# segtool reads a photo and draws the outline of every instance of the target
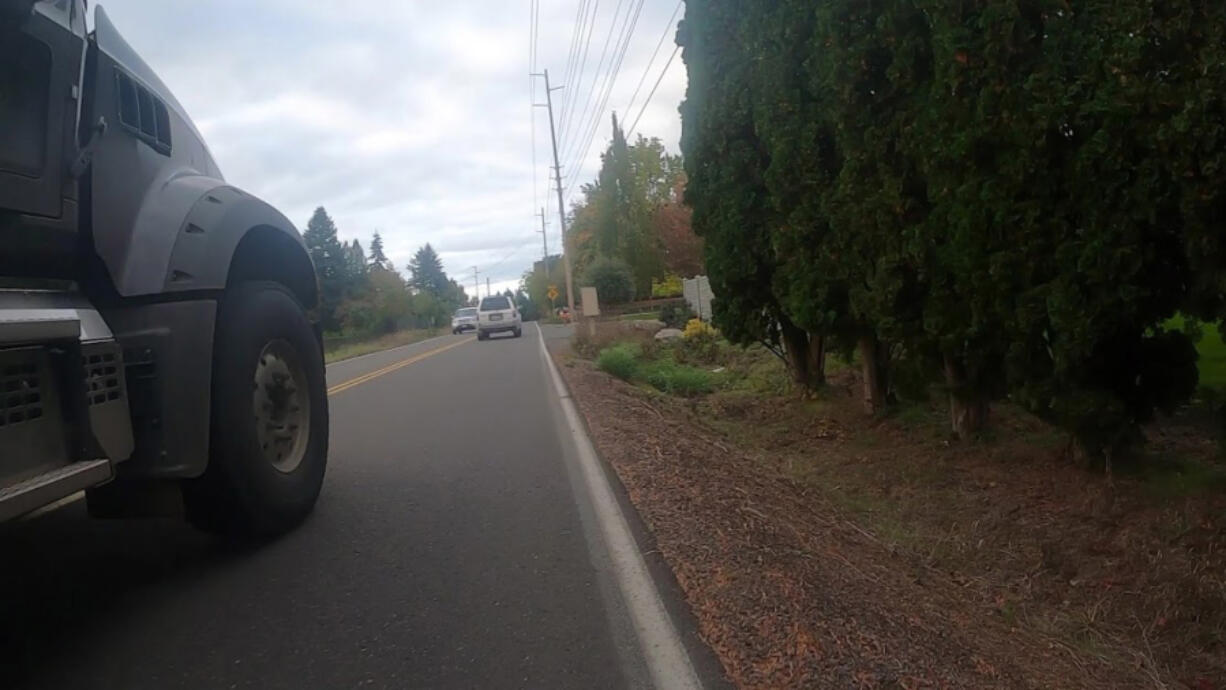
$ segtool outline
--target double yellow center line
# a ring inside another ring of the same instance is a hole
[[[331,396],[407,366],[450,349],[472,342],[475,338],[470,337],[421,353],[374,371],[370,372],[336,385],[327,390],[327,394]]]

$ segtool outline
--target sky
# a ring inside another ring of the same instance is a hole
[[[658,137],[675,153],[680,133],[679,105],[686,89],[685,69],[679,54],[672,59],[679,2],[672,0],[540,0],[533,32],[533,0],[395,0],[379,3],[331,0],[209,0],[98,0],[114,24],[170,88],[202,132],[227,181],[270,202],[302,229],[316,206],[324,206],[336,223],[342,240],[359,239],[366,248],[374,231],[381,232],[387,254],[402,273],[415,250],[428,241],[439,252],[447,272],[473,292],[473,265],[478,267],[483,295],[487,276],[497,291],[514,285],[542,252],[539,209],[545,206],[550,253],[559,252],[557,199],[548,177],[552,163],[547,111],[531,102],[545,103],[543,81],[528,74],[548,69],[553,86],[563,178],[569,201],[579,198],[578,185],[594,179],[611,132],[610,114],[637,125],[632,134]],[[628,36],[620,66],[615,59],[621,37]],[[605,83],[611,83],[607,100],[599,98]]]

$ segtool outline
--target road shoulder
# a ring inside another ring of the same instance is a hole
[[[549,355],[545,333],[538,329],[542,361],[550,387],[554,390],[561,436],[569,458],[572,482],[589,534],[593,560],[598,569],[613,576],[618,601],[611,622],[614,628],[632,627],[651,686],[659,688],[726,687],[726,681],[714,656],[699,637],[677,586],[616,477],[599,457],[588,435],[585,420],[574,405],[562,376]]]

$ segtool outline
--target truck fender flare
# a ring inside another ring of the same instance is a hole
[[[309,305],[315,301],[314,271],[305,243],[293,223],[269,204],[232,186],[220,184],[201,196],[186,215],[178,231],[160,289],[164,293],[225,289],[240,246],[256,241],[275,243],[275,250],[266,266],[267,274],[246,277],[276,278],[283,274],[304,273],[300,280],[309,294],[299,294],[300,299]]]

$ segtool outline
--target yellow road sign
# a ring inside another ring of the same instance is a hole
[[[551,285],[548,287],[547,296],[551,301],[556,300],[559,294],[557,289],[555,285]]]

